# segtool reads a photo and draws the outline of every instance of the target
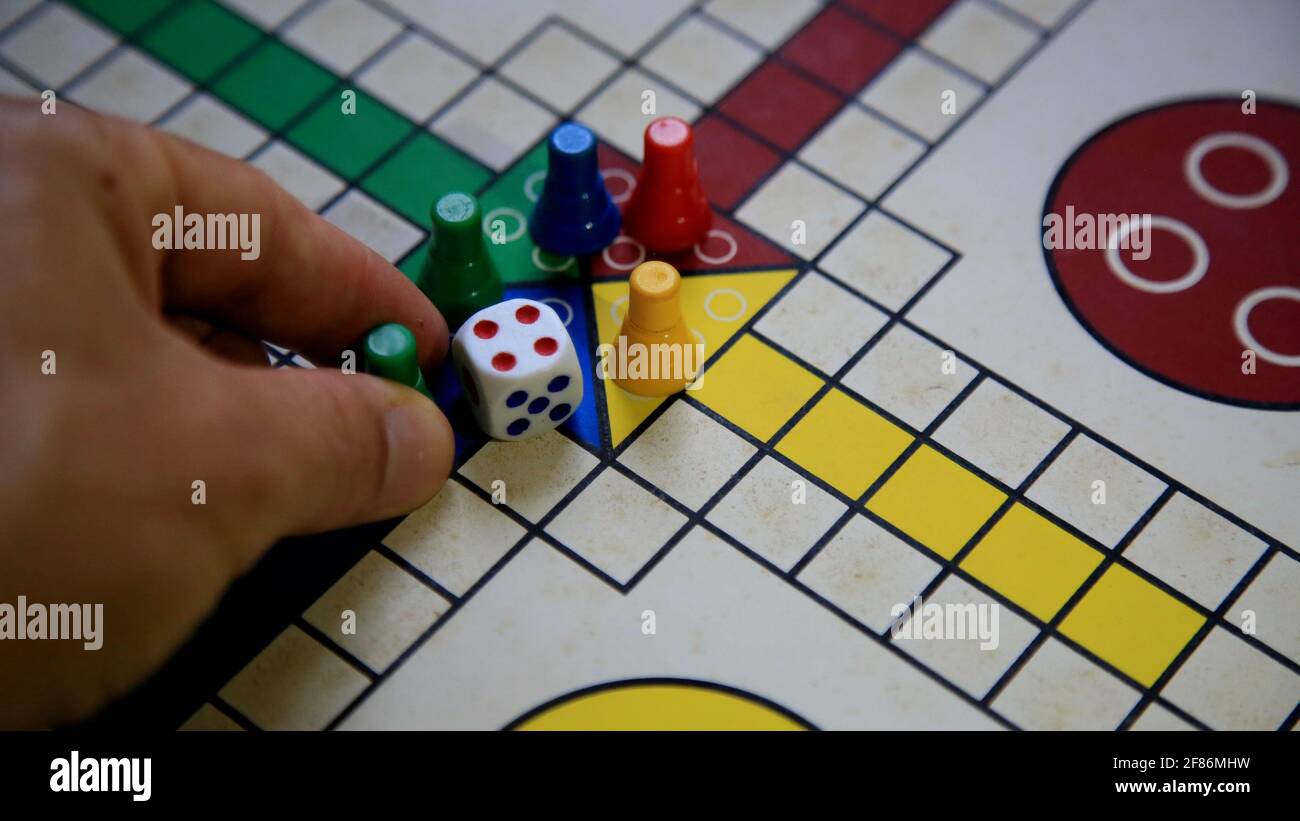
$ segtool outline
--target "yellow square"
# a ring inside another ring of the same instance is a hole
[[[1102,561],[1102,554],[1025,506],[1016,503],[990,530],[961,563],[962,568],[1044,621],[1049,621]]]
[[[690,394],[698,400],[762,441],[768,441],[821,386],[821,380],[804,368],[749,334],[743,336],[714,364],[704,374],[702,386]]]
[[[869,509],[945,558],[954,557],[1006,498],[1004,494],[972,473],[928,446],[921,446],[866,504]]]
[[[1111,566],[1063,620],[1060,627],[1061,632],[1145,686],[1151,686],[1203,624],[1204,618],[1193,609],[1119,564]]]
[[[776,446],[778,452],[788,457],[847,496],[856,499],[903,451],[911,441],[910,435],[837,389],[832,389],[810,409]]]

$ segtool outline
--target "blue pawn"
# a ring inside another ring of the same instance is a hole
[[[548,170],[543,189],[534,209],[530,222],[531,235],[537,245],[550,253],[562,256],[584,256],[602,250],[614,240],[621,228],[621,216],[608,192],[598,167],[596,138],[588,128],[573,123],[565,123],[554,129],[548,140]]]

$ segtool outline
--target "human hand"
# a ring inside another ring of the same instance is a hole
[[[154,672],[211,610],[226,587],[280,537],[391,517],[416,507],[434,494],[449,474],[454,445],[449,425],[433,403],[409,388],[362,374],[342,374],[339,357],[374,326],[393,320],[413,329],[424,364],[439,362],[448,345],[445,321],[419,290],[389,263],[313,213],[253,167],[137,125],[62,106],[56,116],[42,116],[35,101],[0,99],[0,420],[0,603],[103,603],[102,649],[86,650],[81,641],[0,640],[0,726],[39,726],[81,718]],[[237,250],[154,250],[152,219],[179,206],[187,213],[261,214],[261,256],[244,261]],[[322,368],[270,370],[258,340],[264,338],[303,352]],[[204,482],[205,504],[193,503],[195,481]],[[41,372],[52,351],[55,373]]]

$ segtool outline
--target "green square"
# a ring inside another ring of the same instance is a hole
[[[274,130],[282,127],[306,108],[335,82],[333,75],[298,53],[273,40],[268,40],[256,49],[251,55],[218,81],[213,89],[216,95],[264,126]]]
[[[360,186],[382,202],[428,230],[431,224],[430,209],[433,202],[444,194],[453,191],[475,193],[490,178],[490,172],[470,158],[425,132],[420,132],[364,179]]]
[[[287,138],[301,149],[348,180],[353,180],[414,129],[413,124],[372,97],[360,91],[355,92],[355,113],[344,113],[344,92],[352,90],[339,87],[289,132]]]
[[[529,192],[535,195],[540,193],[547,164],[547,145],[544,140],[479,197],[486,227],[499,219],[506,241],[502,243],[488,242],[488,250],[505,284],[562,278],[577,278],[581,272],[577,261],[571,257],[559,257],[536,247],[526,226],[533,207]]]
[[[156,57],[175,68],[196,82],[205,82],[234,59],[237,54],[250,46],[261,36],[259,30],[235,15],[208,0],[188,0],[185,6],[150,29],[141,40],[143,47]]]
[[[122,34],[130,34],[135,32],[165,9],[173,4],[176,0],[69,0],[73,5],[93,16],[110,28]]]

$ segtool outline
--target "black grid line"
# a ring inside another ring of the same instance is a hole
[[[635,431],[629,435],[625,441],[625,443],[629,442],[636,438],[637,432]],[[654,492],[663,499],[663,493],[656,488],[646,488]],[[594,322],[588,322],[593,334],[595,330],[596,325]],[[779,299],[780,295],[778,294],[768,303],[769,305],[775,302]],[[648,419],[643,423],[643,427],[653,423],[653,419]],[[933,278],[932,278],[929,284],[932,285],[940,277],[937,275]],[[829,244],[828,249],[833,247],[838,242],[836,241]],[[751,322],[756,322],[759,316],[754,316],[756,317],[751,318]],[[607,420],[602,419],[602,426],[607,426]],[[791,287],[797,278],[796,279],[791,281],[791,283],[786,287]],[[902,314],[906,312],[906,305],[905,308],[898,313]],[[736,336],[732,337],[733,340],[739,337],[740,333],[739,331]],[[1060,413],[1053,412],[1053,415],[1060,417]],[[723,351],[719,351],[715,356],[720,356]],[[733,476],[733,481],[739,481],[739,479]],[[924,155],[916,164],[919,165],[920,161],[924,159]],[[659,555],[661,556],[667,551],[661,551]],[[570,551],[564,551],[567,555],[572,553]],[[1008,73],[1008,76],[1015,73],[1014,71]],[[563,506],[561,505],[556,508],[557,511]],[[596,92],[592,92],[593,95],[600,92],[597,90]],[[951,408],[956,406],[956,404],[948,406]],[[971,112],[967,112],[967,117],[969,117]],[[904,226],[907,224],[899,219],[899,222],[903,222]],[[955,263],[955,258],[951,261]],[[657,560],[652,559],[652,563]],[[967,386],[972,388],[974,387],[969,385]],[[636,580],[634,578],[633,582],[634,584]],[[579,103],[580,107],[583,103]],[[570,556],[571,558],[575,558],[571,555]],[[740,473],[743,474],[744,470]],[[896,215],[894,219],[897,219]],[[662,412],[662,409],[658,412]],[[663,403],[666,405],[667,403]]]
[[[207,703],[224,716],[232,721],[245,731],[258,732],[263,730],[237,710],[232,707],[218,694],[212,694]]]
[[[587,478],[571,491],[569,497],[563,500],[552,509],[548,517],[537,525],[537,536],[558,549],[570,558],[577,561],[589,570],[597,570],[592,565],[566,546],[560,545],[544,531],[545,523],[550,518],[558,514],[564,508],[568,501],[584,488],[586,484],[593,480],[600,470],[599,469],[592,471]],[[698,11],[698,7],[688,10],[680,15],[675,21],[664,28],[655,38],[651,38],[642,48],[640,53],[644,53],[655,46],[659,39],[664,38],[671,35],[671,32],[694,12]],[[664,555],[674,542],[670,540],[669,544],[659,551],[656,557],[651,559],[649,563],[629,582],[628,589],[636,583],[648,570],[651,567]],[[661,489],[650,486],[645,487],[658,497],[667,501],[671,504],[676,504],[674,500],[667,496]],[[588,324],[594,334],[597,324],[594,317],[590,316]],[[608,583],[618,585],[602,572],[598,572],[597,575]],[[588,95],[589,99],[594,99],[603,89],[599,87]],[[680,538],[691,526],[689,518],[687,525],[685,525],[676,538]],[[744,474],[743,470],[732,477],[732,482],[738,482]],[[578,102],[575,107],[575,111],[579,109],[587,103],[585,99]],[[505,60],[509,59],[511,52],[507,51],[499,60]],[[632,441],[635,437],[635,432],[625,439],[625,443]],[[617,76],[617,73],[608,78],[606,83],[612,82]],[[607,430],[608,420],[602,420],[602,427]],[[721,356],[724,351],[719,350],[713,357]],[[645,486],[648,485],[639,477],[634,477]],[[778,297],[774,297],[769,301],[769,305],[776,301]],[[732,342],[741,335],[738,333],[732,337]],[[659,409],[662,413],[663,407],[670,403],[663,403]],[[647,425],[651,423],[653,419],[649,419],[642,425]],[[617,465],[618,463],[610,459],[609,464]],[[594,306],[589,304],[588,308],[590,313]],[[694,517],[694,513],[689,511],[685,511]],[[751,319],[751,321],[756,320],[757,316]],[[364,693],[358,700],[365,697]],[[444,619],[450,614],[444,614]],[[395,668],[400,662],[394,664]],[[720,495],[714,499],[721,498]],[[726,488],[722,491],[725,492]]]
[[[300,615],[291,623],[291,627],[298,629],[313,639],[325,649],[362,675],[369,681],[375,680],[376,672],[367,663],[350,653],[337,642],[310,622]]]

